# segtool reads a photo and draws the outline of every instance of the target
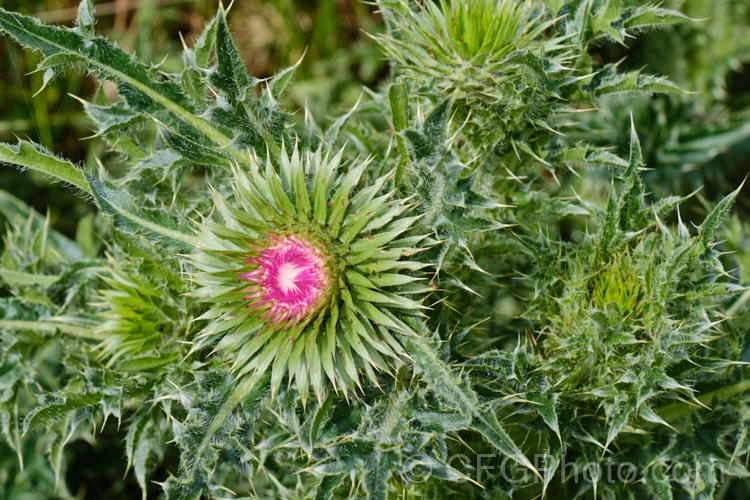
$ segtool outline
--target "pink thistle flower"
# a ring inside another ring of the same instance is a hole
[[[324,302],[330,288],[330,271],[327,264],[328,258],[321,250],[321,245],[312,238],[295,235],[273,235],[267,237],[254,256],[247,258],[246,264],[258,266],[251,271],[240,273],[240,279],[252,283],[243,299],[249,301],[246,307],[258,312],[261,319],[269,319],[271,324],[287,327],[293,326],[302,320],[311,318]]]
[[[321,399],[329,386],[346,394],[361,387],[361,375],[378,386],[378,372],[391,373],[409,357],[401,344],[400,337],[418,335],[405,319],[417,320],[424,308],[419,295],[433,291],[429,286],[421,284],[421,270],[430,264],[405,258],[419,253],[433,243],[426,235],[411,233],[421,215],[406,215],[415,204],[408,199],[398,199],[393,192],[378,194],[393,174],[382,175],[371,185],[356,190],[371,161],[353,163],[344,174],[340,169],[344,151],[324,155],[324,150],[300,152],[296,149],[290,156],[282,152],[279,165],[251,156],[248,171],[236,169],[233,195],[227,199],[213,192],[218,217],[207,218],[201,232],[201,251],[192,255],[197,287],[195,295],[210,305],[199,319],[208,321],[192,346],[196,350],[209,346],[235,357],[232,368],[249,388],[269,369],[271,394],[275,396],[285,376],[305,401],[310,388]]]

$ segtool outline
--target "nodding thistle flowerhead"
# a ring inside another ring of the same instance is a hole
[[[272,392],[276,392],[285,375],[304,398],[311,387],[320,398],[329,383],[346,394],[360,386],[361,372],[377,385],[376,371],[390,372],[406,355],[398,339],[402,335],[416,335],[402,320],[403,315],[418,315],[423,308],[418,298],[431,287],[418,283],[422,278],[412,274],[429,265],[407,259],[421,250],[427,236],[407,234],[420,216],[404,216],[413,205],[407,199],[394,199],[394,192],[379,194],[391,175],[385,175],[363,189],[355,189],[370,162],[355,162],[345,175],[339,174],[342,152],[326,157],[320,150],[301,155],[296,149],[290,157],[282,152],[278,172],[271,161],[251,157],[248,171],[235,170],[231,197],[212,193],[219,217],[204,222],[201,233],[202,251],[193,256],[198,287],[196,294],[211,305],[201,319],[210,321],[194,345],[196,350],[209,344],[232,360],[237,377],[259,376],[270,369]]]

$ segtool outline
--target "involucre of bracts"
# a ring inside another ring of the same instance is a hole
[[[429,243],[425,235],[408,233],[420,216],[408,215],[412,205],[408,199],[394,199],[394,192],[380,193],[391,175],[380,177],[370,186],[353,193],[370,161],[354,162],[346,174],[341,174],[342,152],[324,153],[322,149],[301,154],[296,150],[289,156],[282,153],[278,174],[270,160],[252,157],[250,171],[233,170],[233,195],[227,200],[215,191],[213,197],[219,217],[205,219],[200,233],[201,251],[191,258],[196,269],[197,296],[211,304],[209,310],[200,318],[210,321],[196,341],[195,350],[209,345],[232,362],[232,368],[238,377],[271,371],[274,394],[286,375],[304,398],[310,388],[320,397],[328,385],[347,394],[360,385],[361,372],[377,385],[376,372],[389,372],[408,358],[398,339],[403,335],[415,335],[399,316],[419,314],[425,308],[419,299],[431,289],[418,272],[428,265],[410,259]]]

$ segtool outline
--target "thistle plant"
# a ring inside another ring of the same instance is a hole
[[[675,230],[668,228],[662,220],[683,200],[674,198],[650,207],[645,205],[642,182],[635,171],[640,162],[640,147],[634,132],[630,168],[624,172],[622,195],[618,196],[613,185],[605,211],[589,206],[600,222],[596,233],[586,237],[575,253],[558,260],[564,268],[540,268],[537,284],[547,284],[525,313],[529,319],[542,320],[541,354],[554,362],[541,369],[549,372],[557,387],[568,387],[572,391],[585,389],[591,380],[596,380],[597,388],[591,387],[598,397],[605,397],[604,409],[609,425],[603,445],[608,446],[636,412],[649,421],[668,425],[649,406],[649,401],[664,394],[687,399],[694,398],[688,380],[674,379],[680,372],[673,365],[700,357],[704,366],[723,362],[710,356],[711,343],[723,334],[717,326],[726,319],[718,309],[723,299],[739,292],[742,288],[706,275],[706,268],[723,274],[723,267],[710,242],[711,235],[720,219],[739,193],[739,189],[725,198],[706,218],[693,236],[680,219]],[[634,384],[626,403],[623,393],[603,389],[608,384]],[[546,246],[529,245],[535,253]],[[545,317],[546,311],[554,311],[553,316]]]
[[[656,156],[640,149],[637,108],[608,123],[616,137],[595,134],[611,110],[604,96],[680,92],[676,85],[643,69],[628,71],[601,56],[615,45],[620,52],[643,29],[690,21],[676,11],[597,0],[526,1],[378,0],[384,31],[370,35],[386,56],[393,74],[363,94],[357,106],[330,118],[290,107],[285,94],[308,75],[302,61],[263,80],[247,75],[222,6],[194,41],[187,37],[181,59],[170,56],[160,65],[146,63],[97,34],[92,1],[82,0],[74,28],[59,28],[0,8],[0,32],[38,53],[45,86],[77,68],[100,82],[94,95],[77,97],[105,154],[79,166],[28,140],[0,145],[0,162],[40,173],[74,191],[92,212],[66,233],[16,195],[0,190],[0,215],[6,227],[0,269],[0,484],[9,497],[74,498],[87,488],[116,499],[140,490],[144,498],[369,498],[723,498],[727,491],[746,497],[749,417],[747,229],[740,212],[724,224],[743,187],[739,177],[719,194],[653,193],[641,176]],[[635,480],[615,482],[570,473],[610,465],[635,468]],[[673,474],[686,463],[689,479]],[[656,133],[657,150],[669,141]]]

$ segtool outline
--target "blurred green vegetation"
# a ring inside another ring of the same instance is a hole
[[[698,221],[705,215],[704,206],[735,189],[750,170],[750,3],[746,0],[666,0],[664,7],[679,9],[698,21],[640,35],[628,48],[608,43],[595,49],[603,61],[622,60],[623,69],[645,68],[648,73],[666,75],[688,92],[682,94],[647,97],[619,96],[604,99],[600,112],[581,115],[579,133],[604,145],[613,145],[616,153],[627,157],[631,115],[640,136],[648,171],[644,177],[653,198],[702,190],[684,210],[686,219]],[[389,69],[374,42],[366,34],[382,30],[381,20],[371,5],[354,0],[237,0],[228,19],[250,74],[263,78],[302,59],[298,77],[288,96],[288,105],[301,110],[307,106],[315,121],[322,124],[354,105],[365,87],[377,87],[388,75]],[[32,140],[75,162],[115,161],[96,138],[82,139],[92,132],[79,104],[69,93],[88,100],[96,90],[94,80],[73,70],[43,86],[43,74],[32,72],[39,57],[0,37],[0,142],[14,142],[16,137]],[[145,61],[160,61],[169,71],[181,67],[182,38],[190,46],[215,11],[217,2],[190,0],[108,0],[96,2],[99,31]],[[139,491],[132,474],[123,479],[121,435],[111,421],[96,439],[96,446],[79,441],[70,451],[72,463],[85,465],[68,472],[68,490],[80,498],[138,498]],[[51,185],[38,175],[0,167],[0,186],[44,213],[49,211],[54,228],[74,238],[78,221],[92,211],[91,205],[71,191]],[[747,283],[750,266],[747,215],[750,210],[750,197],[740,198],[727,230],[727,249],[734,251],[740,282]],[[72,26],[77,0],[0,0],[1,7],[36,16],[46,22]],[[43,478],[42,465],[28,463],[22,474],[14,456],[0,456],[0,485],[23,480],[23,476]],[[597,192],[591,185],[598,184],[606,194],[611,172],[588,172],[580,182],[589,185],[585,193]],[[97,462],[96,477],[84,466]],[[46,477],[51,492],[55,477]],[[40,449],[39,463],[46,462]],[[750,298],[747,294],[741,304],[747,304]]]

